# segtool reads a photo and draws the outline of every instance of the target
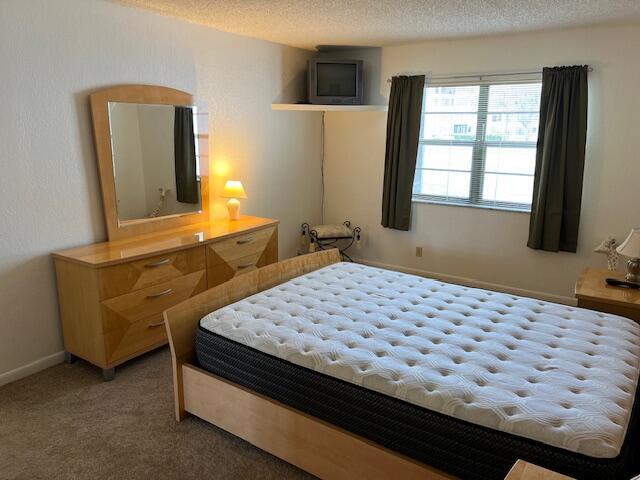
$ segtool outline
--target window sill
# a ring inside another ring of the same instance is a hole
[[[462,202],[458,203],[428,199],[422,197],[412,196],[412,203],[421,204],[429,204],[454,207],[462,207],[486,210],[491,210],[503,212],[510,212],[514,213],[531,214],[530,209],[512,208],[504,206],[498,206],[478,204],[466,203]]]

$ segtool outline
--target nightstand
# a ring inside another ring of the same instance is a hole
[[[606,284],[605,278],[613,278],[624,280],[624,274],[619,272],[613,272],[608,270],[600,269],[586,268],[582,273],[575,285],[575,295],[578,301],[578,306],[580,307],[627,317],[637,322],[640,322],[640,290],[610,286]]]
[[[505,480],[573,480],[572,477],[569,477],[521,460],[518,460],[505,478]]]

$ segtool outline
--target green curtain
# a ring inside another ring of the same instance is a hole
[[[531,211],[528,247],[549,251],[561,251],[576,252],[581,204],[587,123],[587,105],[588,101],[587,66],[544,68],[543,73],[539,128],[532,207]]]
[[[424,89],[425,75],[419,76],[397,76],[392,79],[387,122],[387,129],[382,209],[382,226],[405,231],[409,230],[410,224],[412,192],[418,148]]]
[[[193,119],[193,110],[189,107],[181,107],[177,106],[175,109],[174,132],[175,171],[176,183],[176,197],[178,202],[196,204],[200,201],[199,189],[196,170],[196,162],[195,143]]]

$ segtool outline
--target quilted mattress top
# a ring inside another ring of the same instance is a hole
[[[612,458],[618,455],[628,426],[639,375],[640,326],[626,318],[512,295],[466,287],[352,263],[337,263],[294,279],[206,315],[200,324],[210,331],[278,358],[456,418],[593,457]]]

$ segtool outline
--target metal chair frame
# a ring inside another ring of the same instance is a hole
[[[353,262],[353,260],[345,251],[349,249],[353,244],[355,242],[360,240],[362,229],[358,226],[352,229],[350,221],[346,221],[342,223],[351,230],[352,234],[351,236],[328,237],[322,238],[318,238],[318,232],[310,227],[308,223],[303,223],[301,227],[303,236],[308,236],[309,242],[313,244],[316,251],[337,248],[341,255],[343,260]],[[348,244],[339,247],[339,242],[344,242],[348,242]]]

